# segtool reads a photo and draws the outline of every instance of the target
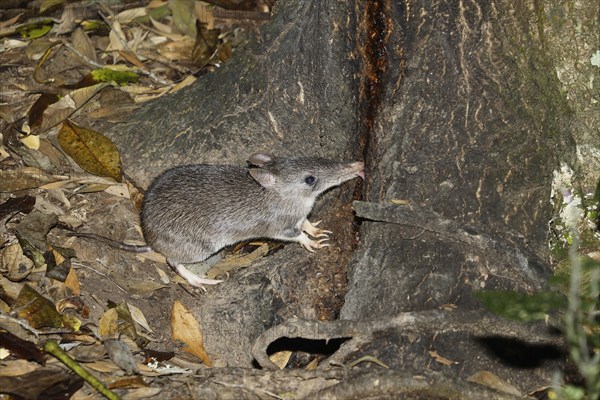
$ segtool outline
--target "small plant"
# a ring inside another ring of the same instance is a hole
[[[600,288],[600,263],[588,257],[578,256],[578,239],[573,235],[573,241],[569,249],[570,267],[569,272],[559,272],[549,282],[561,290],[540,292],[531,295],[509,291],[486,291],[476,292],[475,296],[491,311],[501,316],[522,322],[547,319],[551,312],[556,311],[559,317],[558,325],[562,327],[562,331],[568,344],[571,359],[578,369],[585,382],[585,387],[570,385],[559,386],[559,379],[556,379],[555,387],[549,397],[554,399],[583,400],[600,400],[600,315],[599,310]]]

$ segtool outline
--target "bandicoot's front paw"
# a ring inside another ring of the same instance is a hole
[[[318,221],[313,224],[308,220],[305,220],[302,226],[302,230],[312,237],[325,237],[329,236],[332,232],[328,230],[317,228],[317,225],[322,221]]]
[[[303,247],[309,251],[314,253],[316,248],[317,249],[330,246],[328,243],[323,243],[328,240],[330,239],[328,238],[324,238],[315,240],[310,238],[306,235],[302,234],[300,238],[299,242]]]

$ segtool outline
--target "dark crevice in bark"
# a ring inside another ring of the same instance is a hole
[[[358,1],[357,6],[359,18],[358,41],[358,49],[362,66],[357,113],[357,126],[358,146],[367,165],[368,171],[369,156],[376,145],[376,136],[373,131],[379,111],[385,97],[385,87],[384,76],[389,69],[388,40],[393,25],[390,19],[390,2],[385,0]],[[356,188],[355,199],[362,199],[364,191],[362,186]]]
[[[382,78],[388,67],[388,57],[386,44],[390,27],[387,12],[387,5],[385,0],[371,0],[365,2],[362,15],[363,19],[362,23],[363,31],[358,33],[363,35],[362,42],[362,49],[363,75],[361,80],[358,110],[359,135],[362,143],[363,154],[366,158],[369,148],[374,137],[372,133],[374,123],[384,96],[385,90]]]

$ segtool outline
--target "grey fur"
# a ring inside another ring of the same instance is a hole
[[[144,198],[141,215],[142,227],[147,246],[128,245],[92,233],[72,233],[73,236],[96,239],[113,247],[138,253],[154,250],[163,254],[172,268],[194,286],[219,283],[221,281],[197,277],[183,265],[203,261],[225,246],[249,239],[266,238],[297,242],[310,251],[327,246],[329,231],[317,228],[306,219],[318,196],[325,191],[357,176],[364,178],[363,162],[345,163],[318,158],[279,159],[264,153],[252,154],[249,161],[254,167],[242,167],[223,165],[188,165],[172,168],[159,175],[150,186]]]
[[[254,154],[248,160],[255,166],[250,168],[224,165],[186,165],[167,170],[156,178],[146,193],[141,214],[142,226],[146,242],[155,250],[163,254],[171,266],[202,261],[225,246],[249,239],[264,238],[299,242],[309,249],[322,247],[323,239],[316,241],[310,239],[303,233],[303,229],[313,236],[327,236],[327,231],[315,228],[308,223],[312,230],[304,229],[306,219],[319,195],[326,190],[358,176],[364,177],[362,162],[345,163],[316,158],[279,159],[267,154]],[[316,179],[311,186],[305,179],[311,175]]]

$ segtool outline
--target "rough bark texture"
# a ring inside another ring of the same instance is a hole
[[[277,8],[277,17],[263,29],[257,42],[236,54],[236,60],[216,73],[203,77],[194,85],[171,97],[167,97],[142,108],[130,121],[111,128],[107,133],[123,151],[123,162],[125,170],[144,187],[162,170],[176,165],[194,163],[244,163],[249,155],[257,151],[269,151],[275,154],[289,156],[308,155],[353,158],[359,154],[351,154],[350,140],[355,129],[355,114],[357,85],[355,63],[351,61],[353,22],[352,3],[339,1],[319,2],[294,2],[282,1]]]
[[[551,217],[550,196],[552,172],[558,164],[559,155],[568,159],[571,134],[568,128],[570,112],[547,57],[547,45],[539,37],[538,26],[532,22],[541,11],[533,3],[493,2],[411,2],[410,10],[401,5],[391,6],[387,22],[390,35],[385,53],[389,56],[388,67],[382,76],[382,102],[371,132],[367,157],[369,176],[365,196],[370,203],[355,203],[358,215],[369,221],[362,225],[361,243],[350,268],[350,289],[340,317],[344,319],[384,318],[402,311],[438,308],[448,304],[457,305],[460,312],[481,306],[472,297],[472,291],[484,289],[511,289],[528,292],[544,287],[548,273],[547,223]],[[459,363],[457,372],[466,376],[489,362],[471,364],[472,353],[455,352],[461,337],[433,330],[430,334],[421,336],[414,350],[422,355],[412,361],[425,361],[433,348]],[[494,367],[495,373],[526,391],[535,387],[540,377],[530,372],[517,381],[510,369]],[[449,371],[454,367],[426,363],[430,368]],[[399,345],[407,338],[400,335],[390,341]],[[398,199],[409,205],[390,204]],[[398,42],[403,52],[394,51]],[[458,348],[469,348],[464,341]]]
[[[544,10],[536,1],[412,1],[408,2],[368,1],[279,0],[273,20],[262,32],[260,40],[222,70],[199,80],[193,87],[143,108],[127,123],[112,128],[108,133],[123,151],[126,171],[144,185],[164,167],[193,162],[243,162],[249,153],[263,149],[282,155],[313,154],[350,160],[363,153],[368,168],[362,200],[354,205],[361,224],[360,239],[348,272],[349,288],[340,317],[349,320],[391,320],[401,312],[453,308],[458,321],[469,312],[483,312],[470,293],[485,288],[514,289],[530,292],[544,287],[548,273],[547,226],[552,211],[549,203],[552,174],[560,159],[572,157],[571,124],[572,114],[555,74],[550,45],[544,37]],[[352,245],[348,207],[334,208],[331,194],[322,212],[333,225],[347,225],[345,233],[336,238],[340,250],[313,256],[292,245],[240,272],[196,300],[186,300],[200,318],[207,348],[221,366],[252,366],[251,345],[268,328],[294,315],[310,319],[331,319],[339,309],[322,313],[317,304],[336,306],[345,286],[340,283]],[[340,362],[349,362],[365,355],[381,358],[393,367],[417,375],[427,368],[465,379],[474,372],[489,369],[524,392],[549,384],[554,362],[564,360],[564,353],[553,343],[531,348],[519,341],[545,335],[544,326],[533,326],[531,335],[517,338],[501,319],[489,319],[496,329],[469,331],[467,317],[464,330],[446,329],[433,323],[414,333],[397,324],[370,334],[371,341],[359,342]],[[540,358],[502,358],[493,349],[517,349],[518,354],[546,354]],[[441,389],[414,398],[462,398]],[[351,398],[360,392],[341,390],[328,398]],[[391,386],[381,389],[381,398],[400,391]],[[331,337],[361,336],[361,331],[341,332]],[[350,196],[347,188],[335,204],[348,203]],[[319,281],[314,277],[330,269],[328,280]],[[371,376],[351,384],[372,385]],[[303,337],[291,327],[288,337]],[[440,361],[433,353],[452,360],[449,364]],[[500,336],[484,338],[496,330]],[[567,6],[553,5],[555,12]],[[376,366],[360,367],[373,372]]]
[[[235,61],[215,73],[203,77],[191,87],[140,109],[128,122],[103,129],[122,151],[123,164],[127,173],[144,187],[162,170],[176,165],[201,162],[243,164],[249,155],[260,150],[283,156],[315,155],[349,161],[360,158],[355,136],[358,83],[357,64],[352,54],[355,24],[352,4],[344,1],[312,2],[281,1],[273,21],[262,30],[257,42],[237,54]],[[310,318],[331,319],[339,313],[345,288],[345,269],[352,244],[350,183],[342,191],[342,200],[331,206],[334,197],[331,193],[317,204],[316,219],[324,219],[322,224],[337,234],[330,248],[315,257],[295,244],[247,270],[238,273],[226,282],[193,300],[183,300],[188,307],[195,309],[202,324],[205,343],[217,365],[252,366],[251,345],[254,339],[270,325],[295,315]]]

